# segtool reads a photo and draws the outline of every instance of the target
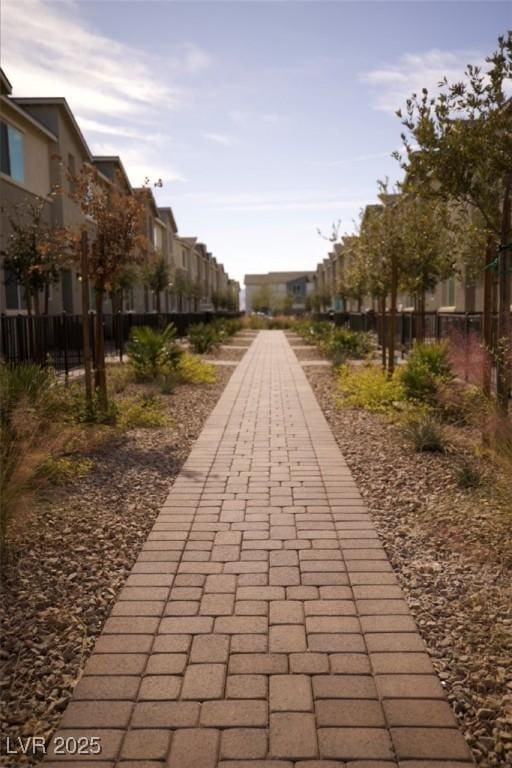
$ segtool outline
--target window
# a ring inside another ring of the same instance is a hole
[[[21,132],[12,126],[2,121],[0,124],[0,135],[1,153],[0,168],[1,172],[20,182],[24,181],[23,142],[23,137]]]
[[[21,284],[17,283],[13,277],[13,275],[7,271],[5,271],[4,280],[5,286],[6,308],[8,310],[17,310],[26,309],[25,293]]]

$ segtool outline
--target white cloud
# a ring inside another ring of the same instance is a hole
[[[146,54],[98,33],[83,22],[79,15],[79,6],[74,3],[47,4],[41,0],[9,0],[4,4],[2,30],[2,55],[4,64],[17,95],[65,96],[73,109],[89,116],[105,113],[112,115],[136,115],[158,103],[165,108],[171,109],[180,106],[185,96],[178,87],[171,87],[154,75],[153,63]]]
[[[208,140],[212,142],[226,147],[231,146],[237,141],[234,138],[226,134],[213,132],[204,133],[204,137]]]
[[[149,134],[144,131],[122,125],[122,124],[117,125],[105,123],[83,117],[79,113],[76,117],[81,129],[88,135],[107,135],[116,136],[122,139],[137,139],[147,141],[161,141],[164,135],[156,133],[154,134]]]
[[[366,200],[351,197],[348,193],[344,194],[339,191],[327,192],[312,190],[294,191],[284,190],[270,193],[219,195],[199,195],[189,194],[184,196],[188,199],[210,206],[213,210],[231,212],[291,212],[331,210],[350,210],[357,209],[366,204]]]
[[[70,0],[49,3],[44,0],[4,0],[2,11],[2,63],[11,82],[15,96],[57,96],[66,98],[87,138],[93,153],[120,155],[134,184],[140,184],[146,176],[172,181],[183,180],[183,176],[172,164],[172,149],[169,135],[163,127],[161,133],[155,133],[154,126],[166,126],[171,120],[174,112],[189,105],[193,99],[189,80],[213,65],[208,53],[189,41],[173,49],[162,59],[100,33],[80,16],[81,3]],[[162,158],[171,157],[171,164]]]
[[[422,88],[427,88],[430,92],[435,92],[440,81],[446,76],[449,82],[456,82],[463,79],[466,66],[470,63],[481,66],[485,65],[484,58],[481,53],[473,51],[443,51],[435,49],[419,54],[404,54],[399,60],[397,64],[387,65],[363,74],[360,78],[374,88],[375,108],[382,111],[393,112],[403,106],[406,100],[413,93],[421,93]]]
[[[185,72],[192,75],[202,72],[210,68],[213,63],[211,56],[205,51],[191,43],[184,43],[174,60],[174,66],[179,70],[181,69]]]
[[[158,147],[152,151],[149,147],[135,148],[131,145],[119,151],[119,145],[98,142],[92,144],[93,154],[101,156],[120,155],[121,159],[133,186],[139,186],[143,184],[145,178],[147,177],[153,182],[161,178],[164,183],[186,181],[183,175],[171,164],[163,159],[165,154],[158,151]]]

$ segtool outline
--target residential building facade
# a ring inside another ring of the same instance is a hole
[[[250,313],[259,307],[267,305],[267,309],[276,312],[286,310],[296,312],[302,312],[306,309],[308,296],[312,293],[314,286],[314,279],[315,273],[311,271],[291,271],[289,272],[271,272],[264,274],[247,274],[244,279],[245,285],[245,298],[246,312]]]
[[[119,156],[93,156],[65,98],[17,98],[5,73],[0,69],[2,115],[0,124],[1,140],[0,193],[2,198],[1,215],[0,252],[5,253],[13,220],[20,221],[21,211],[31,204],[43,207],[44,219],[50,227],[78,232],[86,223],[85,218],[72,197],[74,180],[85,164],[95,169],[101,183],[117,185],[125,195],[137,195],[143,200],[145,208],[145,232],[148,245],[145,266],[127,276],[119,291],[105,299],[104,311],[147,312],[202,311],[213,309],[212,294],[227,296],[229,277],[223,267],[209,251],[206,245],[194,237],[180,237],[172,208],[158,206],[152,190],[148,188],[133,189]],[[46,290],[46,296],[36,303],[39,310],[49,314],[76,314],[81,312],[81,277],[78,266],[61,271],[59,281]],[[28,312],[23,287],[3,270],[3,257],[0,262],[0,313],[23,314]],[[169,278],[168,285],[156,294],[148,283],[147,273],[159,258],[164,260]]]

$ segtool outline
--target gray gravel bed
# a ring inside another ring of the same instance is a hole
[[[305,371],[369,508],[450,702],[480,768],[505,768],[512,765],[512,510],[499,504],[493,490],[461,491],[454,478],[454,455],[415,454],[404,442],[397,428],[380,416],[368,412],[337,408],[332,371],[309,366]]]
[[[4,575],[1,605],[2,635],[0,686],[1,693],[0,730],[2,737],[51,736],[79,678],[85,662],[156,516],[205,421],[235,368],[218,367],[216,384],[199,386],[181,385],[165,399],[174,424],[172,428],[138,429],[110,438],[87,456],[95,462],[89,474],[48,495],[29,510],[11,535],[11,560]],[[0,766],[32,765],[38,758],[0,755]]]

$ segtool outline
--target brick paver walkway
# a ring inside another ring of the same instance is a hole
[[[261,332],[233,376],[185,464],[123,589],[62,720],[60,736],[100,736],[103,752],[94,758],[100,766],[195,768],[338,768],[346,763],[359,768],[382,768],[397,765],[413,768],[454,768],[472,760],[357,488],[303,372],[282,332]],[[93,756],[79,758],[86,764]]]

